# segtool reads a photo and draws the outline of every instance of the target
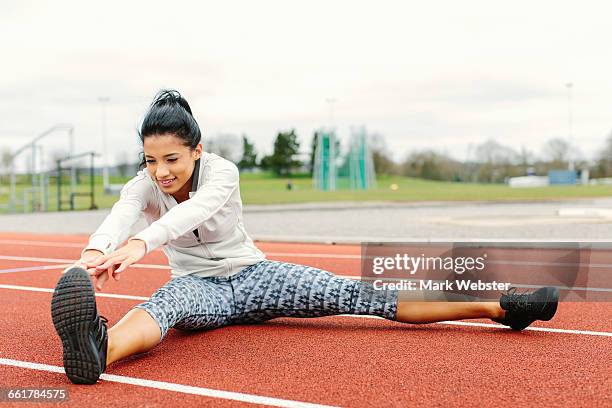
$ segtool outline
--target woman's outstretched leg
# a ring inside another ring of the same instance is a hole
[[[501,295],[499,302],[474,302],[398,301],[396,317],[397,321],[409,323],[431,323],[439,321],[484,318],[488,318],[505,325],[514,330],[521,330],[527,327],[536,320],[549,321],[555,314],[558,306],[559,292],[555,287],[543,287],[532,292],[517,293],[516,288],[512,288],[507,292]]]
[[[483,318],[496,319],[504,319],[505,312],[498,303],[490,302],[438,302],[398,301],[396,317],[396,320],[400,322],[417,324],[432,323],[441,321],[454,320]]]
[[[161,339],[161,333],[160,328],[156,321],[146,311],[136,308],[131,310],[116,324],[108,331],[108,343],[106,361],[107,365],[132,355],[142,353],[150,350],[160,343]]]
[[[400,322],[420,324],[451,320],[488,318],[511,327],[515,330],[521,330],[536,320],[550,320],[557,310],[558,292],[555,288],[546,287],[530,293],[517,294],[514,288],[501,296],[500,302],[451,302],[429,301],[407,301],[399,299],[399,292],[394,290],[377,290],[372,283],[343,278],[313,267],[273,261],[263,261],[248,268],[232,280],[235,289],[237,322],[259,322],[278,317],[317,317],[342,314],[373,315]]]
[[[307,266],[271,261],[264,261],[251,267],[238,276],[234,282],[237,301],[237,309],[242,322],[262,321],[277,317],[316,317],[341,314],[374,315],[401,322],[418,324],[461,319],[482,318],[503,319],[505,311],[495,302],[456,302],[402,301],[398,300],[399,292],[394,290],[377,290],[371,283],[336,276],[327,271]]]

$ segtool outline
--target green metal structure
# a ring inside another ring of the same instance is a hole
[[[334,191],[338,189],[365,190],[376,186],[376,180],[371,152],[368,146],[368,140],[365,127],[352,128],[348,152],[344,156],[340,156],[338,140],[333,130],[325,129],[318,132],[318,136],[313,171],[313,182],[314,188],[325,191]]]

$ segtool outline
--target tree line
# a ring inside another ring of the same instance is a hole
[[[539,156],[525,148],[517,150],[491,139],[470,148],[466,159],[462,161],[456,159],[447,154],[433,150],[412,151],[399,161],[393,159],[382,135],[375,133],[368,135],[370,149],[373,156],[374,167],[377,175],[396,175],[444,181],[461,181],[495,183],[504,182],[508,177],[521,176],[528,174],[546,175],[549,170],[567,169],[571,159],[576,169],[588,169],[592,178],[612,177],[612,131],[607,137],[603,147],[595,159],[590,161],[575,158],[570,146],[566,140],[559,138],[550,139],[543,148],[543,154]],[[295,129],[279,131],[274,141],[272,154],[259,155],[254,144],[246,135],[238,136],[234,134],[219,134],[204,140],[204,150],[217,154],[234,162],[241,171],[254,171],[259,170],[270,171],[281,177],[287,177],[297,173],[312,173],[315,160],[315,153],[319,133],[315,131],[310,143],[308,152],[300,152],[300,144]],[[117,158],[116,170],[122,176],[132,176],[137,167],[128,157],[127,152],[120,152]],[[6,149],[0,153],[0,163],[2,173],[6,178],[10,164],[10,152]],[[336,152],[340,152],[340,141],[337,140]],[[58,157],[66,155],[61,152],[57,152]]]
[[[548,140],[539,156],[524,147],[517,150],[491,139],[470,148],[466,160],[460,161],[447,154],[430,149],[409,152],[402,160],[397,161],[393,159],[382,135],[374,133],[368,136],[376,174],[381,175],[399,175],[433,180],[495,183],[504,182],[508,177],[523,176],[528,174],[545,175],[551,170],[568,169],[571,160],[576,170],[588,169],[592,178],[612,177],[612,131],[606,139],[603,147],[595,159],[590,161],[576,157],[570,145],[565,139],[555,138]],[[288,176],[296,172],[313,171],[315,151],[319,134],[315,132],[311,140],[308,160],[299,160],[307,154],[299,155],[300,143],[294,130],[278,133],[274,142],[273,152],[258,159],[254,144],[243,134],[241,155],[233,159],[241,170],[250,171],[257,168],[271,171],[280,176]],[[209,142],[208,150],[229,158],[230,144],[236,147],[237,141],[220,134]],[[336,152],[340,151],[339,140]],[[221,147],[225,142],[226,148]]]

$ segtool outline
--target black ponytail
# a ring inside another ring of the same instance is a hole
[[[155,97],[143,121],[139,131],[139,135],[141,142],[144,146],[144,139],[148,136],[155,135],[172,134],[183,140],[185,146],[194,149],[201,142],[201,132],[197,122],[193,117],[191,109],[187,102],[177,90],[161,90]],[[147,164],[142,151],[141,156],[140,168],[144,168]]]

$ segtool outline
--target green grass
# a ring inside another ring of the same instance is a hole
[[[289,192],[285,189],[287,179],[279,179],[263,177],[259,175],[246,174],[241,176],[241,191],[244,203],[251,204],[296,203],[309,202],[334,201],[412,201],[501,201],[550,200],[576,198],[603,197],[612,195],[612,186],[554,186],[538,188],[511,188],[506,185],[496,184],[485,184],[440,182],[403,177],[378,177],[377,188],[364,191],[341,190],[332,192],[326,192],[313,190],[311,180],[307,178],[292,179],[295,188]],[[389,187],[393,184],[397,184],[398,188],[395,192]]]
[[[313,190],[311,179],[306,176],[296,176],[291,178],[294,188],[290,191],[286,189],[287,179],[275,177],[267,173],[250,174],[246,173],[241,175],[241,193],[244,204],[273,204],[342,201],[388,201],[399,202],[442,201],[535,201],[612,196],[612,187],[603,185],[591,186],[556,186],[536,188],[511,188],[506,185],[496,184],[485,184],[440,182],[402,177],[379,177],[377,188],[365,191],[342,190],[331,192]],[[101,178],[96,177],[95,194],[96,205],[100,208],[110,208],[119,198],[115,195],[104,194]],[[49,211],[57,211],[57,189],[52,183],[49,187]],[[6,204],[8,200],[8,186],[3,183],[0,187],[0,204]],[[89,209],[89,199],[79,196],[76,200],[76,209]],[[25,185],[17,185],[17,197],[21,200],[23,196],[23,190],[31,186]],[[78,187],[78,191],[83,192],[88,191],[87,179],[83,178],[82,183]],[[128,179],[112,178],[110,183],[123,185]],[[63,199],[68,200],[68,186],[65,185]],[[395,191],[390,189],[391,184],[397,184],[399,188]]]

